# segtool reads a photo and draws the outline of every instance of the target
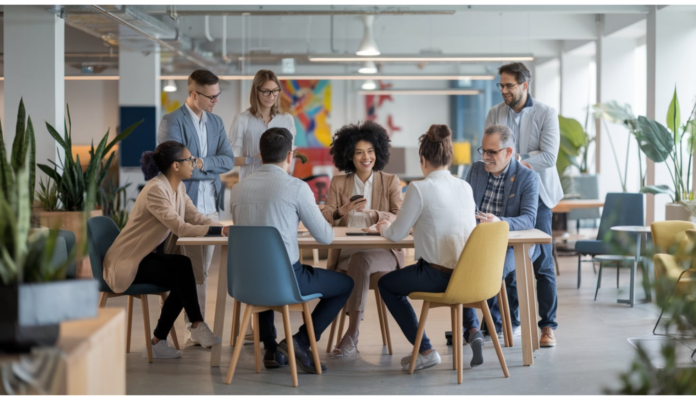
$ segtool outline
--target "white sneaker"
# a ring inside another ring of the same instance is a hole
[[[182,355],[180,351],[174,348],[167,345],[166,341],[161,340],[156,344],[152,344],[152,353],[153,359],[168,359],[181,358]],[[145,357],[147,357],[147,350],[145,350]]]
[[[199,323],[197,328],[191,328],[191,340],[198,343],[202,346],[212,347],[213,346],[221,343],[221,338],[214,335],[213,333],[205,322]]]
[[[521,326],[517,325],[513,325],[512,327],[513,335],[514,337],[518,337],[521,336]]]
[[[184,335],[185,341],[184,339],[185,346],[200,346],[204,348],[211,348],[208,346],[204,346],[200,343],[192,338],[191,329],[190,324],[185,331],[185,337]],[[168,341],[170,340],[169,338]]]
[[[441,359],[437,351],[433,349],[431,353],[426,356],[419,353],[416,360],[416,365],[414,371],[429,368],[441,363]],[[410,356],[406,359],[406,363],[404,365],[404,359],[402,359],[402,370],[407,371],[410,369]]]

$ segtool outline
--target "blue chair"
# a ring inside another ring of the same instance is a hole
[[[270,310],[281,312],[288,344],[288,354],[294,388],[298,386],[297,373],[289,315],[289,311],[299,311],[303,313],[317,374],[321,374],[321,368],[308,301],[322,297],[320,293],[303,296],[300,291],[293,268],[281,236],[276,227],[230,226],[228,241],[228,293],[234,300],[234,319],[238,318],[241,302],[247,305],[240,328],[243,333],[247,329],[252,313],[255,327],[259,326],[258,313]],[[243,345],[244,335],[238,335],[226,382],[230,385]],[[260,373],[261,359],[258,329],[254,329],[254,348],[256,373]]]
[[[594,255],[619,255],[632,254],[626,248],[626,244],[632,242],[627,239],[628,233],[610,231],[612,226],[623,226],[627,225],[644,226],[644,195],[640,193],[607,193],[596,240],[580,240],[576,242],[575,249],[578,254],[578,272],[577,289],[581,284],[581,268],[582,256],[591,255],[593,259],[589,261],[594,262]]]
[[[108,250],[120,232],[114,221],[108,217],[91,217],[87,222],[88,247],[93,277],[99,281],[99,289],[101,293],[99,307],[104,308],[109,298],[128,296],[127,311],[127,332],[126,353],[130,352],[133,304],[135,298],[140,299],[142,304],[145,336],[148,362],[153,363],[152,353],[151,334],[148,303],[147,295],[160,295],[163,304],[167,297],[167,292],[171,289],[149,284],[133,284],[123,293],[114,293],[103,279],[103,260]],[[175,329],[173,326],[170,332],[175,348],[180,349]]]
[[[573,177],[575,187],[575,191],[579,194],[581,199],[599,199],[598,175],[592,175],[584,174],[579,176]],[[596,221],[600,216],[599,208],[584,208],[571,210],[567,215],[567,220],[576,220],[577,231],[579,232],[580,226],[580,221],[584,219],[588,219],[593,221],[593,227],[596,227]]]

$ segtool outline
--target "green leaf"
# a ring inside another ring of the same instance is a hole
[[[36,149],[36,144],[34,130],[32,122],[30,117],[28,117],[27,135],[26,133],[29,152],[28,154],[29,182],[30,204],[33,205],[35,189]]]
[[[653,120],[640,116],[636,122],[640,131],[639,145],[644,154],[654,162],[664,162],[674,150],[674,142],[671,134],[664,126]]]
[[[670,194],[674,193],[670,186],[666,185],[662,184],[664,185],[653,185],[645,186],[639,190],[641,193],[656,194]]]
[[[666,119],[667,124],[667,128],[676,135],[681,124],[680,108],[677,96],[677,91],[675,86],[672,100],[669,106]],[[678,140],[675,135],[675,141],[679,141]]]
[[[686,123],[685,129],[685,134],[684,136],[688,138],[687,141],[687,147],[689,154],[693,154],[696,147],[696,120],[691,120]]]
[[[628,104],[620,104],[615,101],[610,101],[608,102],[596,104],[592,106],[594,118],[603,119],[609,122],[620,124],[625,124],[625,121],[630,120],[635,120],[636,118],[632,112],[631,106]]]
[[[573,147],[578,149],[587,143],[589,139],[587,133],[583,129],[581,125],[577,120],[570,118],[566,118],[559,115],[559,127],[561,138],[566,137]]]

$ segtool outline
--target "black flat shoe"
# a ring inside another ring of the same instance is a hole
[[[282,353],[276,349],[266,349],[265,354],[263,359],[264,367],[267,369],[271,369],[283,367],[288,365],[288,360],[286,356]]]
[[[305,372],[312,374],[316,374],[316,370],[311,351],[300,346],[293,336],[293,342],[295,354],[295,358],[297,366]],[[289,359],[287,343],[285,339],[279,343],[278,347],[278,351],[285,355]],[[321,369],[323,373],[327,371],[325,365],[321,364]]]

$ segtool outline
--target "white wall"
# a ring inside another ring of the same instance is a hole
[[[538,64],[535,69],[534,84],[535,89],[533,94],[533,98],[552,107],[559,112],[560,108],[560,60],[556,58],[542,64]]]

